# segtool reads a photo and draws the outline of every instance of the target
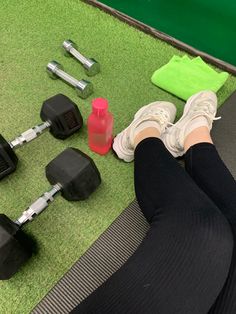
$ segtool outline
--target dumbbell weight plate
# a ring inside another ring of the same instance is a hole
[[[11,148],[9,144],[0,133],[0,180],[4,177],[11,173],[15,171],[16,167],[17,167],[18,159],[12,148]]]
[[[87,199],[96,189],[100,185],[101,181],[101,177],[99,172],[93,160],[88,156],[79,150],[74,148],[68,148],[59,155],[47,165],[46,170],[46,175],[48,180],[52,185],[56,184],[60,184],[62,186],[61,195],[66,199],[70,201],[78,201]]]
[[[69,98],[62,94],[58,94],[46,100],[43,104],[41,111],[40,116],[43,121],[51,121],[50,131],[55,138],[64,139],[68,137],[82,128],[83,124],[83,119],[79,110],[76,104],[72,102]]]
[[[21,231],[17,225],[6,216],[4,214],[0,214],[0,280],[6,280],[10,278],[17,272],[21,265],[25,263],[29,259],[32,254],[31,246],[32,248],[32,240],[29,239],[25,233]]]

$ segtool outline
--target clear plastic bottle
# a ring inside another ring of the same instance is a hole
[[[92,112],[88,118],[87,126],[88,130],[88,141],[90,149],[95,152],[101,155],[107,154],[111,147],[113,138],[112,136],[113,128],[113,116],[108,110],[108,101],[103,98],[97,98],[92,101]]]

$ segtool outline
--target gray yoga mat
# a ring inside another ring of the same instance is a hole
[[[137,202],[133,201],[101,236],[63,277],[35,308],[32,312],[34,314],[67,314],[78,304],[84,299],[124,264],[127,259],[131,256],[143,239],[148,229],[148,225],[142,214]],[[225,103],[220,109],[218,113],[222,118],[214,124],[212,135],[217,148],[222,158],[236,179],[236,161],[235,157],[236,141],[236,91],[227,99]]]
[[[236,160],[235,156],[236,150],[236,90],[225,102],[220,108],[217,115],[223,117],[214,123],[214,126],[212,130],[212,136],[217,149],[221,157],[231,172],[235,179],[236,177]]]
[[[32,312],[34,314],[67,314],[79,303],[98,287],[117,270],[120,268],[136,249],[144,237],[147,231],[149,226],[144,218],[136,201],[133,201],[113,223],[75,264],[43,299],[35,308]]]

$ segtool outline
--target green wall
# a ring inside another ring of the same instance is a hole
[[[230,0],[223,1],[219,0],[163,0],[101,0],[101,2],[118,10],[138,20],[172,36],[190,45],[207,53],[232,64],[236,66],[236,39],[235,35],[236,29],[236,0]]]

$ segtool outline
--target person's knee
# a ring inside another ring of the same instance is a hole
[[[172,210],[166,214],[161,215],[160,212],[153,220],[152,226],[156,222],[159,226],[155,225],[157,229],[161,228],[170,230],[166,232],[175,234],[175,240],[179,243],[177,246],[182,243],[186,243],[196,255],[200,254],[204,258],[218,259],[222,258],[227,264],[229,260],[231,260],[234,242],[231,227],[227,220],[215,205],[207,199],[201,201],[201,204],[194,205],[180,211]],[[157,223],[162,220],[161,224]]]
[[[197,221],[195,219],[195,224],[193,224],[193,228],[196,233],[195,237],[197,245],[199,249],[199,253],[201,258],[209,262],[210,261],[223,272],[228,271],[231,261],[234,243],[232,231],[230,224],[227,220],[214,204],[209,203],[208,207],[202,208]]]
[[[231,258],[234,244],[232,231],[230,224],[213,202],[212,202],[207,198],[201,198],[198,202],[186,204],[184,207],[177,209],[174,207],[162,208],[157,210],[151,221],[151,228],[154,233],[157,240],[163,237],[174,235],[174,241],[176,241],[176,247],[183,247],[183,245],[190,247],[192,251],[197,255],[199,254],[207,259],[207,257],[218,259],[221,258],[227,263]]]
[[[208,235],[209,243],[210,241],[212,247],[214,248],[215,247],[220,249],[218,250],[225,248],[224,249],[227,254],[228,251],[229,255],[232,255],[233,247],[234,243],[233,236],[230,224],[229,223],[225,217],[218,209],[216,206],[212,205],[211,209],[210,210],[210,216],[205,218],[203,215],[203,219],[202,224],[206,234]],[[206,222],[204,221],[206,218]]]

